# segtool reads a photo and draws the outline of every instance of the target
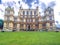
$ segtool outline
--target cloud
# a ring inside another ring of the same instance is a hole
[[[0,9],[1,12],[4,12],[2,11],[4,10]]]
[[[57,24],[60,24],[58,23],[60,22],[56,21]]]
[[[52,8],[56,5],[55,1],[52,1],[46,4],[45,2],[41,2],[41,7],[43,10],[48,7],[52,7]]]
[[[4,19],[4,12],[1,12],[0,10],[0,19]]]
[[[32,3],[36,0],[21,0],[28,5],[30,8],[32,5]]]
[[[4,7],[2,3],[0,6],[0,11],[3,12],[4,12],[5,7]]]
[[[18,4],[20,4],[20,1],[18,1]]]
[[[41,2],[41,9],[45,10],[46,6],[47,5],[43,2]]]
[[[35,0],[34,4],[39,4],[39,0]]]
[[[15,1],[9,1],[11,2],[6,2],[2,4],[5,6],[9,6],[13,7],[16,3]]]
[[[55,1],[51,1],[48,5],[50,7],[54,7],[56,5]]]
[[[60,22],[56,23],[56,28],[59,29],[60,29],[60,24],[58,23]]]

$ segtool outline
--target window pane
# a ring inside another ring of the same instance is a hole
[[[49,9],[49,14],[51,14],[51,11]]]
[[[27,14],[28,16],[28,12],[27,10]]]
[[[50,23],[50,26],[52,26],[52,23]]]
[[[23,11],[23,15],[25,15],[25,11]]]
[[[32,15],[32,11],[31,10],[30,15]]]
[[[50,16],[50,20],[52,20],[52,16]]]
[[[36,11],[34,11],[34,15],[36,15]]]
[[[41,24],[44,26],[46,26],[46,24]]]

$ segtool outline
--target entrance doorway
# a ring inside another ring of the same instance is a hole
[[[30,30],[30,25],[28,25],[28,30]]]

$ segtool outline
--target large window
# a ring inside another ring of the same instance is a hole
[[[36,20],[37,23],[38,21],[38,19],[34,19]]]
[[[8,15],[7,20],[8,22],[10,19]]]
[[[18,21],[17,20],[16,16],[14,19],[14,22]]]
[[[49,20],[52,20],[52,16],[48,17],[51,19]]]
[[[27,22],[29,22],[29,19],[27,19]]]
[[[49,10],[49,14],[51,14],[51,10]]]
[[[26,19],[27,22],[31,22],[33,20],[29,19]]]
[[[29,14],[28,10],[27,12],[27,16]]]
[[[51,26],[54,24],[50,23],[50,27]]]
[[[34,11],[34,15],[36,15],[36,11]]]
[[[10,11],[7,11],[7,14],[10,14]]]
[[[30,15],[32,15],[32,11],[30,11]]]
[[[5,11],[5,14],[9,15],[10,13],[10,11]]]
[[[46,24],[42,24],[42,26],[46,26]]]
[[[25,15],[25,11],[23,11],[23,15]]]
[[[29,19],[29,22],[31,22],[31,19]]]

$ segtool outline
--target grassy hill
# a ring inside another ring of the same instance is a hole
[[[60,32],[0,32],[0,45],[60,45]]]

